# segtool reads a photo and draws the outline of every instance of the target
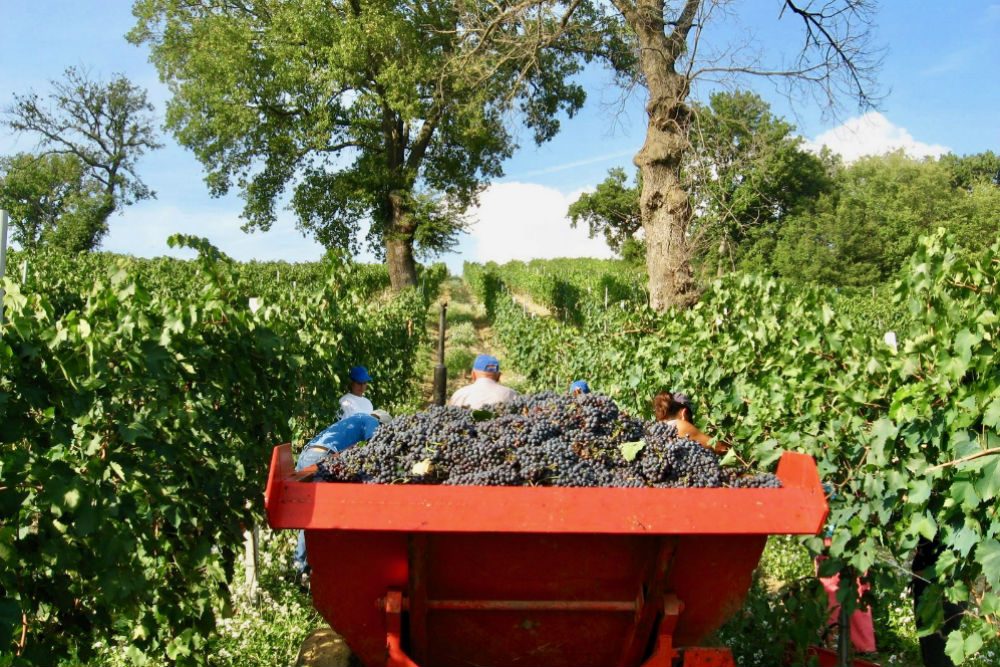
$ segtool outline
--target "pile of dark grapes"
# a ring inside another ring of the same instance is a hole
[[[682,436],[669,424],[643,421],[622,413],[611,399],[602,395],[567,396],[547,392],[523,397],[479,411],[453,407],[434,407],[422,413],[403,416],[379,427],[371,439],[320,461],[315,480],[385,484],[404,483],[507,486],[628,487],[701,487],[780,488],[780,480],[769,472],[742,476],[720,466],[718,454]],[[640,440],[644,443],[630,462],[622,451]]]

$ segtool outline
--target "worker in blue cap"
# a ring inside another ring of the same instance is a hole
[[[572,382],[569,388],[569,393],[572,395],[577,396],[591,393],[590,387],[586,380],[577,380]]]
[[[479,354],[474,360],[472,372],[473,383],[457,390],[450,399],[449,404],[454,406],[465,407],[475,410],[487,405],[503,403],[519,396],[516,392],[500,383],[500,362],[496,357],[485,354]]]
[[[362,366],[355,366],[349,369],[349,391],[342,396],[339,400],[341,410],[340,417],[345,418],[357,413],[371,414],[374,409],[372,402],[364,396],[371,378],[366,367]]]

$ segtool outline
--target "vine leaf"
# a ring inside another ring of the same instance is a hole
[[[629,462],[633,461],[641,450],[645,447],[646,443],[643,439],[636,441],[622,443],[619,448],[625,460]]]
[[[984,412],[983,417],[983,424],[988,427],[997,428],[1000,424],[1000,398],[994,398]]]
[[[982,567],[983,574],[988,584],[994,589],[1000,588],[1000,542],[994,539],[990,539],[980,543],[976,550],[975,557]]]

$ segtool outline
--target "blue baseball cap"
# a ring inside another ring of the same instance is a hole
[[[349,377],[352,382],[363,383],[368,383],[372,381],[367,369],[363,366],[356,366],[349,369]]]
[[[571,384],[569,389],[570,393],[574,393],[578,390],[584,394],[589,394],[591,390],[587,381],[583,380],[577,380]]]
[[[487,372],[496,373],[500,371],[500,362],[496,357],[484,354],[479,354],[475,359],[473,366],[473,370]]]

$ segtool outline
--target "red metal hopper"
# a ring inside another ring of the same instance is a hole
[[[266,495],[267,515],[272,528],[305,529],[314,605],[367,667],[667,667],[680,655],[685,666],[733,665],[727,650],[691,648],[740,608],[769,534],[817,534],[829,512],[813,459],[801,454],[785,453],[776,472],[784,489],[708,489],[485,487],[311,483],[295,472],[289,445],[274,448]]]

